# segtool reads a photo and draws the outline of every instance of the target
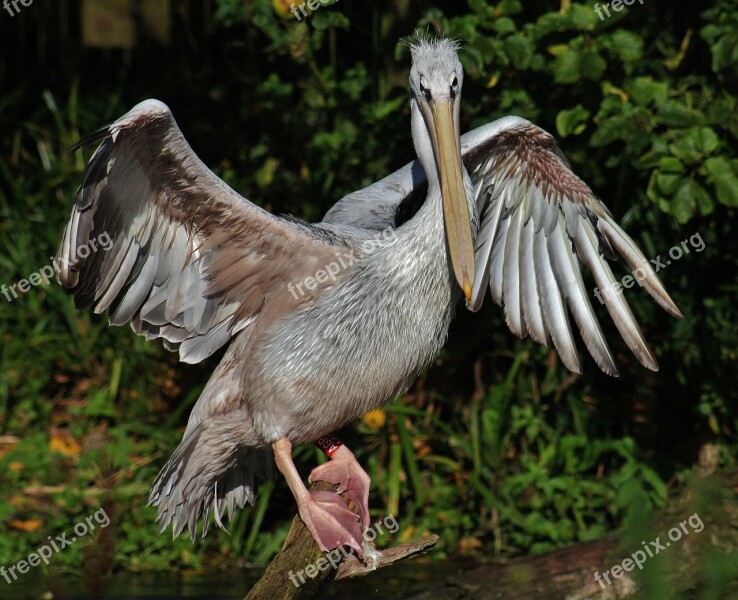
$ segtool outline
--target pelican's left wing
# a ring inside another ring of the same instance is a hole
[[[412,216],[425,198],[427,190],[427,180],[422,166],[417,158],[395,172],[372,184],[347,195],[337,202],[324,216],[323,223],[352,225],[374,231],[379,231],[389,228],[395,228]]]
[[[637,245],[616,223],[608,209],[570,169],[570,165],[550,134],[522,118],[506,117],[474,130],[461,137],[461,148],[465,165],[472,179],[480,215],[480,227],[475,246],[476,268],[472,297],[466,306],[474,311],[480,309],[488,284],[494,301],[504,308],[507,323],[513,333],[523,338],[528,334],[537,342],[548,345],[551,340],[567,368],[579,374],[581,367],[569,317],[571,311],[586,346],[601,369],[610,375],[617,375],[617,368],[591,304],[592,289],[585,287],[580,268],[582,262],[592,272],[600,295],[617,328],[629,347],[644,366],[655,371],[658,365],[643,336],[623,294],[616,291],[616,280],[606,259],[621,255],[656,302],[676,318],[682,316]]]

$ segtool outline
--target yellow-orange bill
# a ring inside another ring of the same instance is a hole
[[[463,179],[461,157],[459,145],[459,134],[454,116],[453,101],[447,98],[430,101],[435,132],[434,141],[443,202],[446,236],[453,269],[457,281],[464,292],[467,300],[471,299],[475,265],[471,222]]]

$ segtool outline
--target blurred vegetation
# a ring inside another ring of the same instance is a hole
[[[407,98],[408,51],[398,40],[417,29],[440,30],[464,41],[463,130],[511,113],[526,117],[556,135],[577,173],[586,180],[650,257],[663,256],[695,233],[705,242],[704,251],[687,253],[660,273],[686,318],[674,322],[639,289],[625,291],[662,366],[658,375],[640,368],[610,325],[604,326],[621,366],[620,379],[608,378],[588,359],[584,376],[568,374],[553,352],[510,335],[501,312],[490,300],[477,316],[460,310],[445,351],[408,393],[343,433],[375,481],[370,504],[378,515],[396,514],[403,541],[429,530],[442,536],[437,555],[486,557],[539,553],[636,524],[682,488],[704,444],[715,446],[720,467],[735,466],[738,419],[735,371],[738,354],[738,225],[738,0],[718,0],[710,4],[647,0],[600,21],[590,2],[451,1],[345,2],[324,6],[298,23],[281,0],[217,0],[207,22],[191,16],[189,2],[175,2],[172,44],[166,48],[144,41],[130,52],[83,49],[77,41],[61,55],[4,61],[0,115],[0,283],[11,284],[50,263],[89,152],[65,153],[77,139],[119,116],[144,97],[167,101],[194,150],[232,187],[266,208],[315,220],[346,193],[377,180],[413,158]],[[157,534],[153,509],[144,507],[149,486],[180,438],[189,411],[219,358],[186,368],[157,343],[146,343],[127,328],[108,328],[105,319],[76,309],[58,285],[38,286],[11,303],[0,295],[0,564],[10,565],[105,505],[112,525],[54,556],[51,571],[127,569],[196,569],[245,561],[264,562],[279,548],[295,509],[283,481],[265,483],[256,507],[238,515],[226,534],[217,530],[198,543]],[[11,32],[22,18],[38,24],[53,17],[54,6],[35,5],[2,24],[6,48],[18,41]],[[298,455],[305,475],[321,456],[307,446]],[[603,323],[610,320],[596,301]],[[70,2],[72,20],[79,3]],[[735,574],[735,564],[720,573]]]

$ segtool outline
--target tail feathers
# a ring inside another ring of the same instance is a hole
[[[228,519],[232,518],[237,507],[243,509],[247,503],[253,505],[257,495],[257,478],[269,478],[274,476],[274,466],[272,452],[269,446],[258,448],[243,446],[243,423],[216,419],[202,422],[187,434],[157,477],[149,496],[148,506],[158,506],[157,519],[162,533],[171,523],[173,536],[178,536],[186,526],[194,542],[198,520],[203,516],[202,538],[208,534],[211,512],[217,525],[224,530],[223,520],[227,508]]]

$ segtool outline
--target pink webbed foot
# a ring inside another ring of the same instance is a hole
[[[308,498],[298,503],[298,509],[301,518],[322,550],[328,551],[343,545],[349,546],[355,550],[361,560],[364,556],[362,532],[356,514],[350,510],[338,494],[328,491],[311,491]]]
[[[346,545],[354,549],[362,561],[365,556],[363,545],[363,531],[355,512],[349,509],[343,498],[337,492],[327,491],[309,491],[305,486],[291,458],[292,442],[286,437],[271,442],[277,467],[284,476],[297,502],[300,517],[322,550],[327,551]],[[314,470],[310,478],[316,480],[323,480],[340,486],[339,490],[346,494],[360,509],[362,519],[365,525],[369,523],[368,496],[370,478],[361,468],[352,453],[338,440],[331,436],[325,436],[316,443],[332,458],[331,462]]]
[[[371,479],[359,464],[354,455],[346,446],[341,445],[330,454],[330,461],[313,469],[309,478],[309,482],[324,481],[340,486],[335,492],[344,495],[352,501],[360,511],[361,521],[364,527],[368,527],[370,523],[370,517],[368,505],[368,501]]]

